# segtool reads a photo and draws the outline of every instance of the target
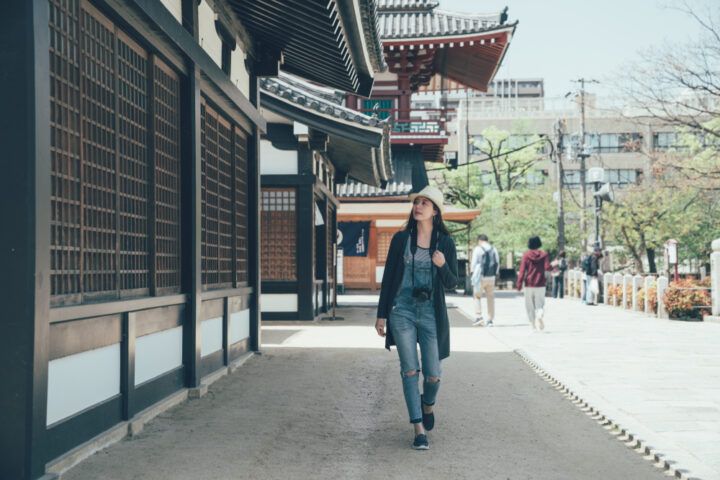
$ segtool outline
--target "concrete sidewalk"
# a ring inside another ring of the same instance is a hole
[[[63,475],[63,480],[116,479],[374,479],[522,479],[552,480],[667,479],[663,472],[629,448],[577,407],[486,330],[474,328],[458,308],[450,311],[453,352],[443,364],[443,379],[436,409],[437,425],[429,435],[431,450],[423,453],[411,449],[412,433],[403,399],[397,352],[382,349],[383,340],[374,333],[374,308],[338,308],[342,321],[322,321],[315,324],[279,324],[263,326],[264,355],[252,357],[241,369],[211,385],[207,396],[184,403],[155,419],[138,435],[99,452]]]
[[[720,324],[661,320],[611,306],[587,306],[574,299],[546,299],[546,334],[532,334],[527,323],[523,300],[519,293],[501,292],[496,302],[496,327],[485,329],[495,338],[526,356],[604,415],[633,434],[666,458],[683,478],[720,479]],[[469,318],[475,317],[471,298],[456,296],[450,302],[465,312]]]

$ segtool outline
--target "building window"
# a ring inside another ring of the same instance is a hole
[[[634,184],[637,184],[639,180],[638,172],[633,169],[615,169],[611,170],[605,170],[604,180],[602,181],[611,183],[613,187],[622,189]],[[571,189],[581,188],[580,172],[576,170],[564,170],[564,186]],[[588,189],[592,188],[593,183],[587,183]]]
[[[202,211],[202,283],[204,289],[233,287],[247,285],[247,138],[241,130],[209,105],[204,98],[201,104]]]
[[[296,243],[297,237],[296,188],[263,188],[261,203],[261,234],[263,240],[261,246],[261,276],[263,280],[278,281],[297,281],[297,266]]]
[[[672,132],[659,132],[654,134],[653,139],[653,149],[658,152],[673,151],[684,152],[689,151],[689,145],[684,145],[680,134]],[[702,145],[706,145],[704,141]]]
[[[72,1],[50,0],[51,170],[51,291],[53,305],[77,304],[86,301],[162,293],[180,290],[179,137],[177,129],[180,115],[178,98],[179,78],[169,67],[133,41],[114,24],[88,4]]]
[[[594,153],[608,153],[635,152],[640,150],[642,138],[640,134],[636,133],[604,133],[600,134],[591,134],[585,143],[590,146],[590,151]]]

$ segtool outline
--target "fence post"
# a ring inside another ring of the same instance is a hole
[[[606,304],[610,304],[609,299],[608,288],[612,281],[612,274],[610,273],[604,273],[603,276],[603,303]]]
[[[622,285],[623,279],[623,275],[619,273],[615,273],[613,277],[613,285],[617,287],[618,285]],[[617,295],[615,295],[613,301],[613,305],[616,306],[618,305],[618,299]],[[619,299],[621,303],[622,301],[622,294]]]
[[[706,316],[704,320],[709,321],[720,322],[720,237],[712,242],[712,248],[713,252],[710,259],[711,267],[711,293],[712,303],[711,316]]]
[[[632,279],[633,279],[632,275],[627,274],[623,276],[622,285],[622,308],[625,309],[632,307],[629,304],[628,300],[627,287],[632,285]]]
[[[641,287],[642,289],[643,281],[643,277],[640,275],[635,275],[632,280],[632,311],[639,311],[640,309],[637,302],[638,292]]]
[[[649,290],[655,283],[654,277],[650,276],[646,276],[644,280],[645,301],[644,304],[644,312],[647,314],[654,314],[650,309],[650,305],[649,298],[650,300]]]
[[[576,271],[574,270],[570,270],[569,273],[569,294],[571,298],[577,298],[575,289],[576,287]]]
[[[657,283],[657,314],[659,318],[667,319],[668,315],[663,301],[663,295],[668,288],[668,278],[663,275],[658,278]]]

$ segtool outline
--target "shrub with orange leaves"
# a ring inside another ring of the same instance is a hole
[[[709,292],[703,284],[695,279],[682,279],[677,282],[671,282],[669,287],[663,296],[663,302],[668,313],[671,318],[699,318],[710,313],[711,298]]]

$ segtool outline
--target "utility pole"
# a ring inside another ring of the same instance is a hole
[[[581,78],[575,81],[580,83],[580,112],[581,116],[580,127],[580,143],[578,155],[580,163],[581,200],[581,215],[580,222],[582,238],[581,241],[582,251],[587,252],[587,226],[586,213],[587,205],[586,192],[587,188],[586,179],[586,166],[585,159],[591,155],[585,151],[585,83],[600,83],[596,80]]]
[[[557,177],[556,181],[557,187],[557,221],[558,229],[557,238],[558,250],[563,250],[565,246],[564,212],[562,187],[563,187],[564,174],[562,164],[562,159],[561,144],[564,125],[564,121],[557,119],[555,123],[553,135],[554,153],[557,169]]]

